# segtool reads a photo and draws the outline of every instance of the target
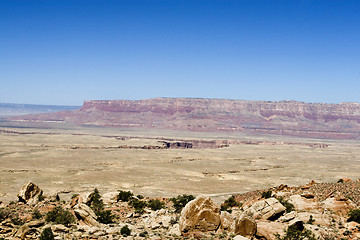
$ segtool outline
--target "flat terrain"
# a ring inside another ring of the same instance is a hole
[[[0,200],[5,201],[16,200],[16,195],[23,184],[29,180],[34,181],[48,195],[63,191],[62,197],[69,198],[74,193],[93,190],[96,186],[102,192],[116,191],[119,189],[130,190],[137,194],[169,197],[181,194],[208,194],[220,199],[232,194],[284,184],[292,186],[304,184],[313,179],[320,182],[334,182],[341,177],[360,178],[360,142],[352,141],[330,141],[298,138],[266,137],[253,137],[232,134],[183,132],[177,131],[126,130],[107,128],[88,128],[76,127],[69,129],[65,127],[44,129],[34,128],[22,128],[14,127],[0,127]],[[141,149],[142,146],[162,146],[162,142],[154,137],[168,137],[180,139],[205,139],[254,140],[269,141],[274,144],[231,144],[227,147],[219,148],[185,149]],[[323,148],[307,146],[302,143],[324,143],[330,146]],[[134,148],[119,148],[119,146],[126,146]]]

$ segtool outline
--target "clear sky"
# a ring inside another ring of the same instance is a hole
[[[157,97],[189,97],[243,99],[248,100],[293,100],[309,102],[360,102],[360,0],[354,0],[113,0],[0,0],[0,102],[66,105],[81,105],[84,100],[109,99],[143,99]]]

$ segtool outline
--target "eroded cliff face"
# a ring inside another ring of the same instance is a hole
[[[24,117],[13,118],[14,120],[41,121],[49,121],[53,120],[69,122],[79,124],[121,127],[162,128],[169,129],[179,129],[201,131],[239,131],[289,135],[310,137],[354,139],[360,138],[360,103],[327,104],[323,103],[308,103],[292,101],[267,102],[263,101],[252,101],[217,99],[169,98],[156,98],[145,100],[117,100],[85,101],[83,106],[79,110],[49,114],[31,115]]]

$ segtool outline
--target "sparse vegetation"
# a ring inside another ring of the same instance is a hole
[[[171,198],[170,201],[172,201],[176,212],[181,212],[182,208],[189,202],[196,198],[192,195],[188,195],[184,194],[185,195],[180,195],[175,198]]]
[[[0,211],[0,222],[4,220],[9,216],[10,212],[9,210],[5,208],[1,208]]]
[[[32,213],[32,218],[35,219],[41,219],[42,217],[43,216],[37,208],[35,208]]]
[[[18,214],[13,215],[11,217],[11,221],[14,225],[18,225],[19,226],[24,224],[24,221],[20,218],[19,218]]]
[[[44,200],[44,196],[41,194],[39,195],[38,196],[38,201],[40,202]]]
[[[145,201],[139,200],[135,198],[133,198],[129,201],[129,205],[133,207],[134,207],[136,213],[138,213],[142,214],[143,213],[145,208],[147,205],[147,203]]]
[[[131,191],[127,191],[119,190],[119,195],[118,193],[117,201],[121,201],[126,202],[130,201],[133,196],[133,193]]]
[[[273,191],[270,190],[262,192],[262,196],[261,197],[266,199],[271,197],[272,196],[272,192]]]
[[[73,194],[71,198],[72,199],[76,198],[79,194]]]
[[[153,200],[155,199],[150,199],[147,205],[147,206],[153,210],[154,211],[161,209],[165,207],[165,203],[164,202],[157,199]]]
[[[132,235],[131,234],[131,230],[127,227],[129,226],[126,225],[122,227],[120,231],[121,235],[125,237],[128,236]]]
[[[295,209],[294,205],[287,200],[286,200],[282,197],[278,197],[277,199],[285,208],[286,206],[286,213],[288,213],[295,210]]]
[[[42,240],[53,240],[54,238],[53,231],[52,233],[51,227],[48,227],[44,229],[41,234],[39,239]]]
[[[310,215],[309,220],[308,219],[307,224],[312,224],[316,221],[315,220],[312,215]]]
[[[354,209],[350,211],[349,211],[348,215],[349,217],[348,221],[351,222],[349,221],[353,221],[359,223],[360,223],[360,209]]]
[[[229,197],[226,201],[225,199],[224,203],[221,206],[221,211],[226,211],[230,213],[233,211],[229,208],[236,207],[240,206],[241,205],[237,202],[236,201],[234,196]]]
[[[98,221],[101,223],[107,224],[112,223],[115,216],[111,213],[111,210],[104,210],[104,205],[100,195],[98,189],[95,188],[93,194],[93,200],[91,206],[91,207],[94,211],[97,217],[97,221]]]
[[[281,237],[279,234],[275,234],[277,240],[316,240],[315,236],[311,231],[306,229],[300,230],[296,229],[296,227],[291,226],[287,228],[287,229],[285,232],[285,236]]]
[[[69,211],[65,210],[60,206],[57,206],[52,210],[47,213],[46,216],[45,220],[48,222],[53,222],[57,224],[62,224],[66,226],[67,226],[75,221],[74,217]]]

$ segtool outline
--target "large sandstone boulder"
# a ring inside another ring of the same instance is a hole
[[[289,197],[289,202],[294,205],[295,210],[299,212],[301,211],[320,210],[321,210],[321,207],[318,201],[314,198],[308,198],[298,195],[293,195]]]
[[[95,219],[97,219],[96,215],[92,209],[88,206],[85,204],[80,203],[75,206],[74,211],[76,217],[85,224],[89,226],[100,226],[100,223]]]
[[[257,225],[254,219],[250,217],[243,214],[244,215],[241,215],[239,219],[236,220],[234,233],[237,235],[245,236],[249,236],[250,237],[254,236],[257,230]]]
[[[18,194],[18,196],[19,202],[23,202],[29,205],[34,205],[39,202],[39,197],[42,196],[43,192],[38,186],[30,181],[23,186]]]
[[[29,222],[23,225],[15,232],[13,236],[17,238],[23,239],[27,239],[27,234],[35,230],[36,231],[35,229],[40,227],[41,226],[45,224],[45,221],[43,220],[35,220],[30,222]]]
[[[257,238],[262,239],[271,240],[275,240],[277,239],[275,235],[275,234],[284,235],[284,231],[282,230],[286,229],[287,225],[283,223],[270,221],[264,220],[260,220],[258,221],[257,222],[257,230],[256,234]]]
[[[269,199],[261,200],[255,203],[249,208],[245,210],[244,214],[251,216],[256,219],[266,219],[273,220],[281,216],[281,214],[285,212],[286,208],[275,198],[267,198]]]
[[[208,197],[200,196],[195,199],[191,201],[185,206],[181,212],[179,223],[180,225],[180,232],[185,233],[192,231],[201,231],[203,232],[216,230],[220,224],[220,210],[219,206]]]
[[[118,199],[119,192],[109,192],[102,195],[103,204],[104,203],[106,205],[110,205],[117,202],[117,197]]]
[[[355,208],[356,208],[356,206],[352,201],[345,198],[328,198],[322,202],[324,208],[332,211],[341,216],[346,216],[349,211]]]
[[[228,231],[233,232],[235,227],[234,225],[234,221],[230,213],[226,211],[222,211],[220,215],[220,220],[221,222],[220,227],[219,229]]]

